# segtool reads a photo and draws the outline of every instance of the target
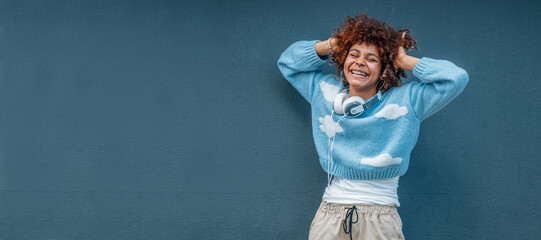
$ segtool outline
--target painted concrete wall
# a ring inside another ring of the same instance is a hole
[[[469,71],[470,82],[464,92],[447,107],[423,123],[418,143],[412,154],[410,169],[400,180],[399,195],[406,239],[535,239],[541,235],[541,221],[536,212],[541,206],[540,141],[540,19],[541,4],[533,1],[321,1],[55,1],[0,1],[0,239],[305,239],[326,183],[326,176],[319,166],[311,135],[309,105],[281,76],[276,66],[279,54],[297,40],[327,39],[344,17],[362,10],[397,27],[408,27],[418,42],[419,50],[411,54],[449,60]]]

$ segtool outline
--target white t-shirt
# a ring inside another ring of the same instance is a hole
[[[369,204],[392,205],[399,207],[400,205],[397,192],[399,176],[389,179],[367,180],[351,180],[334,176],[330,186],[327,187],[323,196],[323,200],[328,203],[343,204]]]

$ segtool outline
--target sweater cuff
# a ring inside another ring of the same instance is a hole
[[[320,58],[315,49],[315,44],[321,41],[317,40],[312,40],[314,41],[308,41],[304,47],[304,49],[303,49],[305,53],[303,57],[306,59],[306,62],[309,66],[318,67],[324,64],[328,58],[328,56],[324,56],[323,58]]]
[[[412,70],[414,76],[420,79],[424,79],[423,78],[422,76],[425,70],[425,68],[434,62],[435,62],[435,60],[430,58],[424,57],[414,66],[413,72]]]

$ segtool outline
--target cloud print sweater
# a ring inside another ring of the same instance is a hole
[[[345,87],[342,82],[336,80],[334,74],[324,74],[320,67],[328,61],[320,59],[315,50],[315,41],[301,41],[293,44],[283,52],[278,61],[278,66],[283,75],[304,98],[311,104],[312,124],[313,136],[320,163],[324,170],[333,175],[349,179],[384,179],[403,175],[407,171],[411,152],[417,142],[421,121],[440,110],[464,90],[469,78],[466,71],[448,61],[423,58],[414,66],[413,73],[422,82],[412,82],[391,89],[384,93],[379,101],[360,116],[355,118],[332,114],[334,97]],[[335,137],[332,153],[332,163],[329,157],[331,137]]]

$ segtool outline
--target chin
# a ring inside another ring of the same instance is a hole
[[[366,89],[366,88],[370,89],[374,87],[376,86],[370,86],[367,84],[371,81],[361,81],[363,82],[356,80],[352,80],[354,81],[348,81],[349,85],[351,88],[362,89]]]

